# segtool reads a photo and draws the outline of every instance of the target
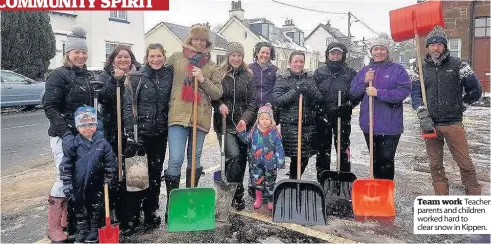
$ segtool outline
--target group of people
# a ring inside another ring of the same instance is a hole
[[[357,72],[346,64],[347,47],[341,42],[330,43],[325,52],[326,64],[313,72],[305,70],[305,53],[293,50],[288,59],[289,68],[281,72],[272,62],[275,58],[275,47],[269,42],[260,42],[254,47],[252,64],[246,64],[243,44],[235,42],[228,43],[225,62],[215,65],[210,59],[211,42],[209,29],[205,25],[196,24],[191,27],[182,50],[168,57],[162,44],[151,44],[146,48],[144,64],[139,64],[131,50],[125,46],[117,46],[109,56],[101,74],[94,79],[86,67],[88,52],[84,29],[76,25],[67,39],[63,65],[50,73],[46,82],[46,91],[43,101],[46,115],[50,122],[48,133],[57,173],[49,198],[48,217],[48,237],[54,242],[65,242],[69,236],[62,229],[69,226],[68,233],[73,234],[76,242],[97,242],[97,229],[102,225],[103,209],[103,184],[109,184],[112,222],[120,222],[126,234],[132,234],[139,225],[142,210],[145,228],[158,228],[161,223],[159,200],[161,181],[165,181],[166,194],[180,186],[182,164],[186,155],[187,163],[185,174],[186,188],[191,186],[191,163],[193,103],[198,102],[195,187],[204,173],[200,161],[205,137],[211,129],[212,122],[220,144],[225,149],[226,181],[238,183],[231,205],[238,211],[245,209],[243,180],[249,162],[248,192],[255,200],[253,207],[259,208],[265,199],[268,209],[273,209],[272,196],[278,170],[285,166],[285,156],[291,159],[289,177],[295,179],[297,174],[296,162],[300,156],[301,174],[305,171],[309,158],[316,155],[317,174],[330,169],[332,138],[341,145],[341,171],[350,171],[350,139],[352,110],[360,103],[360,125],[368,145],[368,97],[374,97],[374,178],[394,180],[396,149],[403,130],[403,100],[411,94],[413,107],[417,111],[422,131],[437,131],[437,137],[425,140],[428,152],[435,194],[448,194],[448,183],[443,166],[443,147],[445,139],[459,167],[467,194],[478,195],[481,189],[470,157],[461,115],[467,106],[480,98],[482,92],[478,80],[467,63],[449,55],[446,36],[441,27],[435,28],[426,39],[427,52],[423,64],[428,103],[423,105],[419,80],[411,82],[404,67],[391,61],[388,36],[384,33],[371,43],[370,51],[372,58],[369,64]],[[117,153],[122,153],[123,159],[145,154],[148,162],[149,188],[139,192],[127,192],[118,173]],[[117,91],[120,91],[123,132],[122,138],[123,152],[118,152]],[[94,108],[92,80],[100,80],[103,84],[98,93],[101,109]],[[301,155],[297,154],[298,120],[302,121]],[[337,118],[341,118],[341,139],[336,136]],[[298,118],[299,102],[303,98],[302,117]],[[169,148],[168,166],[164,169],[167,144]],[[193,92],[195,81],[199,84],[197,99]],[[166,208],[163,221],[168,221]],[[138,129],[138,141],[133,137]],[[338,106],[338,94],[342,102]],[[223,132],[226,141],[221,141]]]

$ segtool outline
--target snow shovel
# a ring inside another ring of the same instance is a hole
[[[129,192],[138,192],[147,189],[149,186],[148,161],[146,157],[139,152],[131,158],[125,158],[125,165],[126,190]],[[139,140],[138,135],[138,112],[137,108],[138,100],[139,86],[136,91],[136,94],[132,94],[132,109],[134,132],[134,140],[137,144]],[[130,91],[132,91],[132,87],[129,87]]]
[[[118,135],[117,138],[117,142],[118,158],[117,156],[118,162],[118,181],[120,182],[120,186],[123,180],[122,171],[122,165],[123,167],[122,160],[123,162],[122,157],[123,152],[122,147],[122,126],[121,105],[121,88],[119,84],[116,89],[116,99],[117,119],[117,131]]]
[[[325,212],[325,197],[320,184],[312,181],[301,181],[301,149],[303,102],[303,97],[301,93],[299,100],[298,131],[297,168],[297,180],[290,179],[282,180],[278,182],[274,189],[273,196],[273,222],[292,223],[303,225],[326,225]]]
[[[330,171],[326,170],[320,173],[320,178],[323,184],[326,200],[328,214],[351,215],[352,206],[351,206],[351,198],[352,186],[353,182],[357,179],[353,173],[349,172],[340,172],[341,152],[341,119],[342,118],[338,117],[337,122],[337,150],[336,154],[337,158],[336,163],[336,171]],[[341,91],[338,91],[338,106],[341,106]]]
[[[191,184],[190,188],[178,189],[172,190],[169,195],[169,206],[167,229],[168,232],[201,231],[204,230],[211,230],[215,228],[215,203],[216,191],[212,188],[195,188],[196,160],[197,113],[198,83],[197,79],[195,77],[194,82],[193,120],[192,155]]]
[[[394,195],[394,181],[385,179],[374,179],[373,172],[373,97],[369,95],[369,140],[370,162],[370,179],[358,179],[354,181],[353,186],[352,198],[353,212],[355,216],[368,217],[391,217],[395,216]],[[372,81],[370,81],[369,86],[372,87]]]
[[[419,36],[427,35],[435,26],[439,25],[443,28],[445,25],[442,8],[442,1],[429,1],[427,2],[421,3],[398,9],[389,11],[391,32],[392,37],[396,42],[400,42],[414,38],[416,43],[417,59],[419,74],[422,96],[424,106],[427,107],[427,102],[420,50]],[[437,134],[434,128],[433,131],[422,131],[422,137],[426,139],[436,138]]]
[[[108,184],[105,184],[104,187],[105,209],[105,218],[106,226],[101,228],[98,230],[99,236],[99,242],[102,243],[119,243],[119,225],[114,226],[111,226],[111,222],[109,209]]]
[[[104,82],[96,80],[94,81],[90,81],[90,85],[91,85],[94,92],[94,107],[98,112],[98,96],[102,86],[104,85]]]
[[[221,170],[214,172],[214,178],[215,186],[217,191],[216,208],[216,220],[219,222],[228,222],[229,212],[238,183],[231,183],[227,182],[226,178],[225,167],[225,145],[226,123],[226,116],[222,116],[222,120],[221,157]]]

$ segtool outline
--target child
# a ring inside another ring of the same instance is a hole
[[[269,103],[259,109],[257,119],[253,127],[250,132],[243,132],[239,133],[239,137],[247,144],[251,144],[249,153],[250,175],[252,185],[256,190],[255,195],[256,199],[253,206],[256,209],[260,208],[262,203],[263,195],[268,200],[267,208],[272,211],[273,207],[273,201],[272,197],[277,175],[277,168],[284,168],[284,153],[283,146],[281,142],[281,137],[275,123],[273,116],[273,111]]]
[[[79,134],[75,136],[73,143],[68,148],[64,148],[65,153],[60,168],[60,178],[63,182],[63,192],[67,198],[71,200],[70,206],[74,209],[77,221],[76,242],[98,242],[98,235],[99,221],[102,213],[103,199],[104,199],[103,186],[107,182],[111,188],[117,165],[117,158],[113,151],[111,146],[104,137],[102,132],[97,131],[97,117],[96,110],[92,107],[79,107],[74,114],[75,122]]]

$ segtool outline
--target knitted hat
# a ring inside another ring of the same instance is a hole
[[[93,107],[89,106],[85,106],[83,107],[79,107],[74,114],[75,122],[76,127],[78,128],[79,126],[86,125],[97,125],[97,115],[96,111]]]
[[[226,48],[226,58],[227,58],[233,53],[238,53],[244,56],[244,48],[242,44],[237,42],[229,42]]]
[[[83,27],[76,25],[72,27],[72,34],[68,35],[67,38],[65,45],[65,53],[66,53],[72,50],[79,49],[88,51],[86,36],[87,32],[86,31]]]
[[[426,47],[427,47],[431,44],[437,43],[441,43],[444,44],[445,48],[447,47],[447,43],[448,41],[447,36],[442,27],[440,26],[435,26],[433,30],[427,35],[426,40]]]
[[[273,114],[272,105],[269,103],[268,103],[263,106],[259,108],[256,121],[254,125],[255,128],[259,123],[259,120],[262,113],[267,113],[270,117],[272,121],[272,127],[275,127],[276,125],[276,123],[274,119]]]
[[[382,46],[389,50],[390,43],[389,38],[390,37],[386,34],[388,33],[380,33],[380,34],[376,39],[371,42],[370,51],[376,46]]]

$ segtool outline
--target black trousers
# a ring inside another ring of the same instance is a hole
[[[165,158],[168,134],[166,133],[160,135],[149,137],[143,137],[143,145],[145,149],[147,156],[148,165],[149,183],[149,187],[143,202],[143,209],[145,213],[150,213],[159,209],[159,199],[161,183],[161,175],[163,170],[163,166]]]
[[[316,135],[317,152],[316,159],[316,168],[318,173],[326,170],[330,170],[331,156],[331,149],[334,136],[335,147],[337,151],[337,140],[338,142],[337,133],[337,117],[331,117],[327,118],[318,116],[316,119],[317,123],[316,130],[317,128]],[[350,145],[351,123],[351,117],[352,116],[341,118],[341,140],[340,142],[341,146],[340,171],[349,172],[351,171],[350,162]],[[337,171],[335,163],[334,167]]]
[[[290,163],[290,167],[289,178],[292,179],[297,179],[297,162],[298,158],[296,157],[290,157],[291,161]],[[309,158],[305,157],[303,158],[301,158],[301,174],[302,176],[308,164],[308,162]]]
[[[246,168],[248,151],[247,145],[241,142],[237,134],[229,133],[227,132],[225,135],[225,169],[226,177],[228,182],[235,182],[239,183],[234,198],[238,198],[242,199],[244,192],[243,184],[244,176]],[[222,146],[222,134],[217,132],[217,135],[220,146]]]
[[[374,179],[386,179],[393,180],[395,171],[395,155],[399,140],[401,135],[374,135],[373,138],[374,145],[373,146],[373,155],[374,153],[373,167]],[[369,147],[369,134],[364,132],[365,139],[368,147]]]

